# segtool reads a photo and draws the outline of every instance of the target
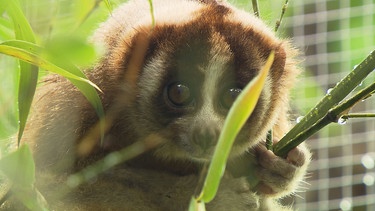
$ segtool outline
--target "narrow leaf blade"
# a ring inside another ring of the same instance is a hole
[[[247,85],[232,106],[226,119],[224,125],[223,130],[220,135],[219,140],[217,145],[210,165],[208,171],[205,182],[203,186],[203,189],[198,199],[208,203],[213,199],[217,192],[220,181],[225,169],[227,159],[234,141],[238,133],[254,109],[264,85],[268,72],[272,65],[274,58],[274,53],[272,50],[264,66],[257,77],[253,79],[253,81]]]
[[[113,10],[112,4],[111,4],[109,0],[102,0],[104,1],[107,8],[111,13]]]
[[[205,206],[204,202],[200,201],[199,201],[193,197],[192,198],[190,201],[189,207],[188,211],[205,211],[206,209],[205,210]]]
[[[0,170],[7,178],[10,184],[11,184],[12,194],[14,196],[25,205],[28,209],[33,210],[48,210],[48,205],[44,198],[40,193],[34,186],[35,180],[35,165],[29,145],[23,145],[15,151],[7,155],[0,159]]]
[[[35,181],[35,166],[30,148],[26,145],[22,145],[19,149],[3,157],[0,161],[0,170],[15,184],[22,187],[23,186],[31,187]]]
[[[64,66],[69,68],[63,68],[49,61],[50,57],[48,54],[42,53],[43,49],[37,45],[23,41],[8,41],[0,44],[0,53],[15,57],[29,63],[33,64],[42,68],[61,75],[65,77],[73,83],[77,87],[93,106],[97,113],[100,118],[104,118],[104,110],[102,106],[101,101],[95,89],[100,90],[95,84],[88,80],[84,74],[80,69],[69,63],[65,63]],[[61,63],[58,64],[61,65]]]
[[[34,96],[38,78],[38,67],[31,65],[31,64],[20,61],[20,75],[18,99],[19,119],[18,143],[20,142],[26,123],[27,119],[30,109],[32,100]],[[8,14],[11,18],[13,22],[14,26],[14,30],[16,39],[29,41],[30,42],[35,43],[35,35],[31,27],[22,11],[18,0],[8,1],[7,4],[6,10]]]

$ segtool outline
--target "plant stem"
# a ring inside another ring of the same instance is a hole
[[[347,120],[345,119],[354,118],[364,118],[375,117],[375,113],[370,113],[372,114],[366,113],[354,113],[352,114],[347,114],[342,116],[341,118]]]
[[[350,109],[359,102],[363,101],[362,100],[367,98],[374,92],[375,88],[375,81],[374,83],[367,87],[361,90],[356,94],[339,105],[330,110],[329,112],[335,111],[334,115],[340,115],[339,118],[347,114]]]
[[[151,0],[149,0],[150,11],[152,22],[152,26],[155,27],[156,22],[155,21],[154,12],[153,1]]]
[[[260,14],[258,5],[258,1],[256,0],[252,0],[252,4],[254,13],[255,16],[260,17]]]
[[[282,21],[284,15],[288,6],[289,0],[285,0],[285,2],[282,8],[282,9],[279,20],[276,21],[275,30],[275,32],[277,32],[279,28]]]
[[[327,125],[333,122],[339,122],[340,117],[345,120],[343,117],[352,107],[363,99],[364,99],[375,90],[375,82],[373,84],[362,90],[355,95],[349,99],[329,110],[325,116],[310,127],[302,132],[296,135],[288,144],[288,145],[273,152],[278,156],[285,157],[290,150],[297,146],[312,135]],[[364,114],[368,116],[372,114]]]
[[[109,154],[102,159],[87,167],[79,172],[69,176],[67,183],[68,187],[74,188],[104,172],[113,167],[119,164],[129,160],[157,146],[163,142],[162,138],[157,134],[149,134],[144,140],[138,141],[129,146],[118,151],[113,152]]]
[[[267,149],[272,151],[273,149],[273,133],[272,129],[268,131],[266,139],[266,147]]]
[[[303,133],[315,128],[314,124],[315,125],[322,121],[327,114],[329,110],[341,101],[367,77],[375,68],[375,51],[372,51],[369,56],[336,85],[320,102],[305,115],[303,119],[288,132],[278,143],[273,146],[275,154],[282,157],[285,157],[289,151],[307,139],[311,135],[304,135]],[[362,98],[361,99],[368,97],[373,91],[372,91]],[[369,91],[372,88],[365,88]],[[363,93],[363,89],[358,94]],[[372,87],[372,85],[368,87]]]

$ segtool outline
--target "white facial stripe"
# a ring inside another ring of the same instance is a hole
[[[142,81],[143,79],[143,83],[139,83],[139,86],[144,86],[139,89],[141,93],[139,95],[145,99],[142,99],[148,101],[152,99],[152,96],[155,92],[155,90],[158,90],[162,82],[162,78],[166,73],[160,70],[165,70],[165,62],[167,57],[167,53],[163,51],[161,51],[150,61],[148,62],[143,71],[148,73],[147,74],[143,74]]]
[[[203,104],[201,109],[198,115],[204,118],[212,118],[215,113],[214,108],[214,97],[217,93],[220,85],[220,80],[226,69],[232,57],[228,44],[224,40],[219,34],[214,34],[211,40],[211,48],[209,53],[210,55],[208,65],[204,67],[200,67],[200,71],[204,72],[204,80],[202,88]]]

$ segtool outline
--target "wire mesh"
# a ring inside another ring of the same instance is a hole
[[[332,87],[375,48],[375,0],[344,1],[336,0],[309,0],[307,1],[291,1],[289,5],[290,16],[284,20],[283,27],[287,29],[294,42],[305,54],[304,66],[306,71],[298,86],[298,90],[303,86],[302,91],[298,91],[299,97],[294,100],[296,104],[300,106],[302,113],[319,101],[328,89]],[[374,167],[375,151],[375,118],[366,119],[351,119],[344,125],[335,124],[329,126],[310,138],[307,142],[314,154],[309,176],[306,180],[310,185],[305,185],[305,192],[300,192],[294,199],[294,206],[300,210],[375,210],[375,171]],[[352,112],[360,112],[375,113],[375,99],[372,97],[356,105]],[[358,89],[375,81],[375,73],[372,73]]]

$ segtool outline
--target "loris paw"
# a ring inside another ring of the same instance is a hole
[[[207,204],[206,207],[208,211],[212,210],[219,211],[226,211],[230,206],[231,210],[240,210],[238,211],[247,210],[258,210],[260,205],[259,202],[259,198],[256,194],[251,191],[248,183],[245,178],[227,178],[224,176],[221,181],[219,189],[213,201]]]
[[[280,197],[291,193],[296,190],[306,174],[306,170],[309,163],[311,154],[307,148],[303,144],[297,147],[290,151],[285,159],[277,156],[271,151],[266,149],[265,144],[260,144],[254,148],[256,163],[255,176],[259,179],[259,183],[252,189],[259,194],[264,194],[270,196]]]

